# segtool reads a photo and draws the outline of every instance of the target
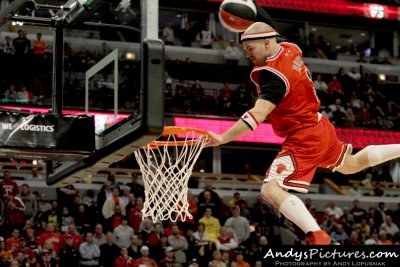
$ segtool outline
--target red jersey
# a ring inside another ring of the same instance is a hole
[[[259,81],[260,71],[270,71],[278,77],[284,82],[286,89],[285,95],[280,102],[268,116],[271,124],[276,134],[283,138],[299,130],[315,126],[318,122],[318,110],[320,106],[320,102],[314,89],[311,75],[304,63],[302,59],[302,52],[298,46],[291,43],[284,42],[280,44],[280,50],[273,56],[267,58],[263,66],[255,66],[250,74],[250,78],[256,86],[259,94],[261,91]]]
[[[0,190],[2,199],[5,200],[8,195],[8,194],[12,193],[15,197],[19,192],[19,189],[17,183],[11,180],[2,180],[4,181],[0,181]]]

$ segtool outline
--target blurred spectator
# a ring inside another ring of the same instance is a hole
[[[7,35],[2,43],[3,51],[4,55],[9,56],[14,55],[15,53],[15,51],[11,37],[8,36]]]
[[[68,231],[68,228],[70,224],[74,224],[74,219],[70,213],[68,207],[63,207],[61,212],[60,225],[61,232],[64,233]]]
[[[244,260],[244,256],[243,253],[239,252],[235,254],[237,255],[236,256],[235,258],[237,266],[238,267],[250,267],[250,264]]]
[[[60,212],[64,206],[67,207],[72,213],[73,207],[73,202],[75,197],[78,193],[78,192],[74,186],[75,185],[69,184],[71,185],[67,185],[64,187],[58,188],[56,189],[57,199],[58,203],[60,203],[59,208]]]
[[[363,195],[362,191],[359,187],[358,183],[354,182],[352,185],[352,187],[348,190],[348,194],[351,196],[361,196]]]
[[[384,195],[384,189],[383,191],[382,186],[380,182],[376,182],[374,186],[372,195],[375,196],[380,197]]]
[[[250,234],[250,224],[247,218],[240,215],[240,208],[239,206],[235,206],[231,209],[232,211],[232,216],[226,220],[225,225],[227,227],[228,227],[232,228],[234,232],[236,237],[240,236],[241,239],[245,241],[249,238]]]
[[[18,193],[19,195],[19,190],[18,186],[16,182],[12,180],[11,175],[9,170],[3,170],[3,179],[4,180],[0,181],[0,192],[1,198],[4,202],[9,194],[13,194],[15,197]]]
[[[199,223],[203,223],[205,226],[205,231],[207,235],[207,239],[211,241],[215,242],[219,234],[220,228],[220,223],[218,219],[212,216],[212,209],[210,208],[206,208],[204,214],[204,215],[199,221]]]
[[[5,241],[5,243],[7,250],[15,251],[19,249],[20,234],[20,230],[17,228],[13,228],[11,232],[11,234]]]
[[[337,206],[335,202],[331,201],[327,207],[325,208],[325,212],[329,215],[334,215],[336,220],[340,220],[338,219],[343,215],[343,211],[341,207]]]
[[[55,227],[52,222],[48,222],[46,225],[46,230],[39,235],[39,238],[37,242],[39,247],[39,250],[48,249],[50,248],[46,247],[46,243],[49,239],[50,243],[48,244],[58,254],[60,243],[61,236],[55,231]]]
[[[3,213],[4,219],[4,223],[9,227],[14,227],[20,230],[22,230],[23,227],[25,222],[24,220],[24,216],[25,206],[23,202],[20,198],[15,196],[10,191],[6,197],[5,201],[4,202],[4,209]]]
[[[168,241],[169,245],[173,248],[174,252],[174,255],[177,262],[183,265],[187,263],[186,254],[185,252],[188,248],[188,243],[185,237],[181,235],[180,234],[180,230],[177,225],[173,225],[175,226],[172,226],[172,234],[168,237]]]
[[[144,193],[144,189],[143,185],[138,182],[138,175],[135,173],[134,172],[131,176],[131,181],[132,182],[125,184],[131,188],[130,192],[134,194],[135,198],[142,197],[143,200],[145,195]]]
[[[191,106],[192,111],[197,112],[201,111],[204,106],[204,98],[205,94],[204,89],[201,84],[200,80],[195,80],[195,81],[192,85],[190,90]]]
[[[56,259],[52,257],[52,255],[51,251],[47,250],[43,250],[40,254],[40,256],[37,263],[36,267],[58,267],[57,261]]]
[[[37,39],[33,41],[33,55],[38,56],[44,56],[46,47],[46,44],[44,40],[42,40],[42,33],[37,33],[36,35]]]
[[[142,246],[140,250],[141,256],[141,257],[136,260],[136,265],[138,266],[142,265],[152,267],[157,267],[157,264],[155,260],[149,257],[149,248],[146,246]]]
[[[118,258],[115,261],[113,266],[118,267],[135,267],[135,260],[131,257],[128,254],[128,249],[125,247],[121,247],[120,253]]]
[[[229,82],[225,81],[223,87],[219,90],[219,94],[217,98],[217,106],[219,111],[221,115],[226,113],[230,109],[232,102],[232,92],[233,92]]]
[[[111,218],[114,215],[115,211],[115,207],[118,206],[120,207],[121,213],[124,217],[126,215],[125,212],[125,207],[121,205],[124,205],[120,196],[119,197],[120,193],[119,189],[116,185],[112,190],[112,196],[106,199],[102,208],[102,213],[104,217],[106,220]]]
[[[345,232],[342,224],[335,224],[335,226],[334,230],[330,235],[332,239],[338,242],[342,245],[344,245],[348,242],[347,241],[349,238],[346,232]]]
[[[249,90],[243,82],[239,84],[239,86],[232,93],[232,103],[231,108],[235,116],[240,116],[246,111],[250,108],[253,103],[252,95],[251,94]]]
[[[120,247],[120,248],[125,247],[129,247],[131,244],[131,239],[134,233],[134,231],[128,224],[128,219],[125,215],[124,217],[123,215],[121,224],[115,228],[113,232],[114,238],[116,245]]]
[[[104,183],[103,187],[100,190],[100,191],[97,196],[97,208],[98,206],[101,210],[103,206],[106,199],[112,196],[112,182],[107,180]]]
[[[80,260],[80,266],[82,267],[97,266],[99,265],[100,251],[99,247],[93,242],[93,235],[91,232],[87,232],[86,235],[85,239],[86,241],[81,244],[79,248],[79,252],[81,257]]]
[[[185,24],[183,29],[181,29],[180,34],[180,38],[182,46],[187,47],[191,47],[192,45],[192,43],[195,37],[194,34],[192,27],[192,26],[189,21],[185,21]]]
[[[388,215],[390,214],[390,210],[388,210],[385,204],[385,202],[379,202],[377,207],[376,208],[373,217],[374,215],[374,220],[376,225],[379,227],[385,220],[386,219],[386,215]]]
[[[236,44],[234,40],[233,39],[229,41],[229,45],[224,49],[224,57],[226,60],[226,66],[230,67],[234,67],[238,66],[239,61],[243,54],[241,50]]]
[[[356,119],[352,109],[349,106],[346,110],[345,116],[344,127],[354,127],[355,125],[355,123]]]
[[[48,211],[51,210],[51,206],[52,207],[47,198],[47,195],[44,193],[40,193],[40,195],[38,199],[38,217],[42,218],[43,214]]]
[[[76,231],[76,227],[74,223],[70,223],[67,227],[67,231],[61,236],[60,241],[60,245],[63,246],[66,242],[68,238],[71,238],[72,240],[72,244],[71,244],[74,248],[78,249],[79,247],[83,242],[83,237]]]
[[[130,210],[136,206],[136,199],[134,194],[133,193],[129,193],[128,198],[129,201],[125,207],[126,213],[129,217]]]
[[[160,244],[160,240],[162,235],[163,235],[163,229],[162,224],[157,222],[157,223],[154,224],[154,229],[149,235],[147,240],[149,241],[147,243],[150,249],[151,250]]]
[[[143,198],[141,197],[137,197],[136,200],[136,206],[130,210],[130,214],[129,212],[128,218],[130,225],[133,229],[135,233],[138,233],[139,232],[139,228],[142,221],[142,216],[143,202]]]
[[[25,183],[21,185],[21,192],[16,196],[21,199],[25,206],[24,215],[24,222],[28,220],[32,221],[33,222],[35,217],[36,217],[38,210],[37,201],[35,195],[32,194],[29,189],[29,185]]]
[[[233,199],[229,200],[227,204],[228,207],[232,208],[238,205],[238,202],[241,198],[241,196],[239,192],[235,192],[233,195]]]
[[[51,223],[55,226],[53,227],[59,227],[61,222],[61,218],[58,209],[58,203],[56,200],[52,200],[54,201],[51,201],[51,209],[45,212],[41,215],[41,219],[45,222],[47,223]]]
[[[21,29],[20,29],[17,31],[18,37],[13,40],[13,46],[15,50],[15,55],[17,56],[17,60],[18,59],[27,59],[23,57],[29,54],[31,46],[31,42],[27,39],[26,34],[27,36],[26,32]],[[21,63],[23,62],[18,62]]]
[[[77,209],[74,213],[73,218],[74,216],[74,221],[77,229],[80,233],[85,234],[91,227],[91,223],[92,219],[96,219],[97,218],[92,218],[90,217],[91,215],[86,205],[82,204],[79,204]]]
[[[133,235],[131,239],[131,243],[129,247],[128,248],[128,254],[132,257],[136,259],[140,257],[141,256],[140,251],[141,246],[142,248],[143,242],[142,238],[137,235]],[[160,238],[160,245],[161,243],[162,238]],[[164,235],[165,239],[166,241],[166,237]]]
[[[353,201],[353,208],[349,211],[353,216],[355,225],[356,224],[361,223],[361,219],[367,217],[367,211],[360,207],[360,201],[357,199]]]
[[[399,232],[399,228],[393,221],[391,216],[390,215],[386,215],[385,217],[385,221],[380,225],[379,230],[381,231],[385,231],[386,233],[392,237],[395,237]]]
[[[4,98],[5,102],[16,102],[18,98],[18,94],[14,85],[12,84],[10,84],[4,94]]]
[[[126,185],[122,185],[121,187],[122,193],[121,197],[120,195],[122,201],[122,205],[125,209],[126,212],[126,206],[129,202],[130,187]]]
[[[74,246],[74,239],[72,235],[68,234],[67,234],[65,238],[65,244],[60,248],[59,255],[59,263],[60,267],[64,267],[79,266],[79,260],[80,256],[79,251],[79,247]]]
[[[0,259],[1,259],[5,262],[3,263],[11,261],[13,259],[13,255],[11,250],[9,249],[7,249],[4,237],[0,236]]]
[[[333,91],[337,93],[342,94],[343,92],[343,87],[340,81],[338,80],[336,75],[333,75],[331,80],[328,83],[327,87],[327,91]]]
[[[319,91],[324,92],[326,93],[328,88],[328,86],[325,81],[322,80],[322,75],[320,74],[318,74],[315,81],[314,82],[314,86],[315,90]]]
[[[389,239],[388,238],[387,233],[385,231],[381,230],[379,233],[379,239],[378,244],[381,245],[393,245],[393,242]]]
[[[355,114],[356,124],[356,126],[363,127],[368,127],[371,123],[372,118],[371,113],[365,105],[363,101],[360,102],[360,107],[359,111]]]
[[[208,266],[211,267],[226,267],[226,265],[222,260],[222,255],[220,251],[219,250],[215,250],[213,254],[213,260],[209,262]]]
[[[103,232],[103,228],[102,224],[98,223],[95,225],[93,237],[93,242],[99,246],[99,247],[107,242],[106,240],[106,236]]]
[[[17,96],[18,102],[23,103],[27,103],[32,102],[33,98],[33,95],[31,91],[28,91],[28,90],[25,85],[26,84],[21,83],[20,86],[18,93],[17,91]]]
[[[100,257],[99,262],[100,260],[100,266],[113,266],[114,262],[118,257],[120,254],[120,248],[116,245],[114,241],[113,234],[111,231],[108,231],[105,236],[107,242],[99,246],[100,252]]]
[[[166,45],[174,45],[175,43],[175,38],[174,33],[173,22],[172,20],[168,20],[167,25],[163,28],[163,32],[162,34],[165,46]]]
[[[175,260],[174,255],[174,248],[170,246],[165,249],[165,258],[163,258],[160,262],[159,260],[158,266],[161,267],[167,267],[171,266],[175,267],[179,267],[182,265]]]
[[[361,79],[361,75],[359,71],[358,73],[357,70],[355,67],[352,67],[350,71],[350,72],[347,73],[347,75],[355,81],[357,81]]]
[[[212,48],[213,41],[217,40],[216,39],[215,34],[209,29],[209,25],[207,22],[204,26],[203,30],[201,30],[198,37],[199,39],[201,48],[205,48],[210,49]]]
[[[390,166],[386,164],[383,164],[381,167],[381,173],[378,174],[375,180],[381,182],[392,182],[394,181],[390,172]]]
[[[222,252],[227,252],[230,260],[233,260],[235,252],[234,251],[237,247],[238,245],[234,237],[234,233],[232,228],[230,227],[224,226],[220,228],[220,233],[216,241],[216,248]]]

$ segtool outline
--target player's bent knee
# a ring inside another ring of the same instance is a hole
[[[261,197],[266,201],[274,206],[275,206],[276,202],[277,202],[276,197],[277,190],[281,190],[281,189],[275,180],[270,182],[267,182],[262,185],[261,192]]]

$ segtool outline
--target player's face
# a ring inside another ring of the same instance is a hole
[[[266,52],[265,40],[249,40],[243,42],[243,47],[246,52],[246,57],[250,59],[254,65],[259,66],[257,65],[262,65],[265,61],[267,55]]]

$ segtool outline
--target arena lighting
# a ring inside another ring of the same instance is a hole
[[[125,59],[130,60],[135,60],[136,58],[136,54],[133,52],[126,52],[125,57]]]
[[[378,75],[378,81],[382,82],[386,81],[386,75],[382,73],[381,73],[379,74]]]
[[[321,13],[326,14],[348,16],[356,16],[377,19],[396,20],[400,20],[400,7],[384,5],[378,5],[378,8],[374,7],[378,4],[354,2],[346,0],[318,1],[318,5],[314,0],[278,0],[280,1],[272,0],[257,0],[258,5],[269,8],[292,10],[303,12]],[[206,0],[210,2],[222,2],[222,0]],[[371,15],[371,7],[373,11]]]
[[[346,143],[351,143],[355,149],[360,149],[368,145],[388,144],[397,143],[400,138],[400,132],[384,130],[379,130],[340,128],[336,128],[336,132],[339,139]],[[182,127],[193,127],[218,133],[222,133],[236,123],[236,120],[230,120],[180,117],[174,117],[174,125]],[[278,137],[273,131],[271,125],[268,123],[261,123],[257,129],[235,140],[235,142],[255,143],[272,144],[282,144],[283,138]]]

